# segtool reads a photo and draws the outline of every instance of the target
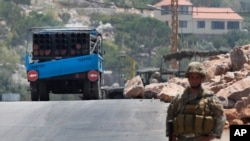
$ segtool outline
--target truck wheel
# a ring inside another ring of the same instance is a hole
[[[88,80],[84,80],[83,93],[83,99],[86,100],[90,100],[91,98],[90,85],[90,81]]]
[[[100,74],[98,79],[99,80],[97,80],[94,82],[92,82],[92,88],[91,88],[93,95],[93,99],[95,100],[102,99],[101,87]]]
[[[37,92],[31,92],[31,100],[34,101],[38,101],[39,97],[38,99],[39,95]]]
[[[30,84],[31,90],[31,101],[38,101],[39,99],[38,86],[39,85],[35,82],[31,82]]]
[[[46,83],[44,82],[40,82],[39,85],[39,89],[40,101],[49,101],[49,93],[47,89]]]

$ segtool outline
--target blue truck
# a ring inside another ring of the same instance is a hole
[[[95,28],[85,27],[33,27],[28,30],[27,47],[25,58],[25,62],[27,74],[27,78],[30,84],[31,101],[50,101],[50,94],[82,94],[82,99],[87,100],[92,100],[101,99],[102,97],[101,91],[102,77],[104,70],[104,58],[103,60],[104,51],[102,45],[102,36]]]

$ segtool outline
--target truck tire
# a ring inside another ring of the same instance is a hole
[[[39,96],[38,92],[31,91],[31,101],[38,101],[39,100]]]
[[[86,100],[90,100],[91,98],[91,93],[90,88],[91,84],[89,83],[92,83],[88,80],[84,80],[84,82],[83,86],[84,84],[83,89],[83,99]]]
[[[40,82],[39,85],[39,89],[40,101],[49,101],[49,93],[47,89],[47,86],[45,82]]]
[[[97,80],[94,82],[92,82],[92,86],[91,90],[93,94],[93,99],[95,100],[102,99],[101,93],[100,80],[100,75],[98,79],[99,80]]]
[[[35,82],[31,82],[30,84],[31,90],[31,101],[38,101],[39,99],[38,86],[39,85]]]

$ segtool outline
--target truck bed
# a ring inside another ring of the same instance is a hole
[[[32,70],[37,70],[39,75],[39,79],[40,79],[59,76],[66,75],[74,73],[85,72],[89,70],[97,70],[101,72],[103,72],[103,67],[102,65],[103,59],[100,55],[96,54],[92,54],[87,56],[82,56],[70,58],[62,59],[56,59],[52,61],[40,62],[33,63],[29,64],[27,57],[26,58],[27,67],[27,71]],[[97,62],[98,60],[98,64],[92,62]],[[81,66],[83,67],[78,67]]]

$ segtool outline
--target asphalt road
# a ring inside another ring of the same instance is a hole
[[[0,140],[3,141],[142,141],[140,140],[147,141],[165,141],[169,139],[165,137],[165,120],[168,104],[158,100],[142,99],[123,99],[121,100],[72,101],[60,101],[38,102],[0,102]]]
[[[168,141],[168,139],[165,135],[165,125],[166,111],[169,104],[160,101],[156,99],[155,100],[145,99],[122,99],[118,100],[75,101],[60,101],[38,102],[0,102],[0,141]],[[223,135],[221,141],[229,141],[229,135],[227,130]]]

